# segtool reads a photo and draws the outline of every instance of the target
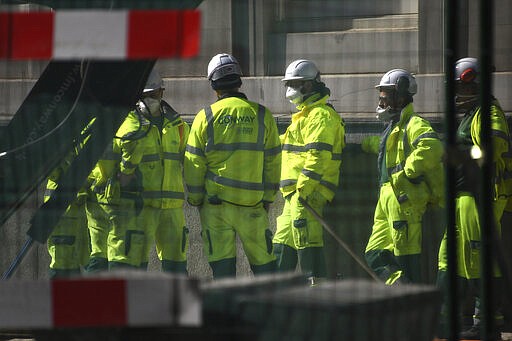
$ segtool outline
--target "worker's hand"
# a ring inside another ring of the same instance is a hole
[[[299,201],[302,200],[310,205],[314,207],[322,207],[326,204],[327,200],[319,191],[313,191],[307,198],[307,199],[300,198]]]
[[[302,182],[300,187],[297,188],[297,192],[300,198],[307,200],[307,199],[315,190],[316,183],[319,183],[314,181],[308,181],[306,182]]]
[[[410,215],[415,208],[421,208],[426,205],[430,197],[430,190],[422,178],[411,179],[406,176],[405,171],[402,170],[391,175],[391,182],[392,188],[399,203],[405,214]]]

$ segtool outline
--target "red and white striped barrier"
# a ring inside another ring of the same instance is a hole
[[[199,286],[196,280],[174,277],[164,277],[160,278],[135,278],[131,279],[115,278],[87,278],[47,281],[0,281],[0,329],[49,329],[63,327],[136,327],[177,326],[196,327],[201,325],[202,321]]]
[[[0,59],[47,59],[64,60],[88,58],[93,59],[146,59],[169,58],[188,58],[198,54],[200,43],[200,12],[195,10],[58,10],[56,11],[30,12],[0,12]]]

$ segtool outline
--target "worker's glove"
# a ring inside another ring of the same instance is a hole
[[[389,277],[386,279],[385,284],[389,286],[397,286],[410,283],[410,281],[404,274],[403,270],[398,270],[390,274]]]
[[[361,143],[361,147],[364,152],[372,154],[378,154],[379,150],[380,140],[380,136],[375,135],[372,135],[364,137]]]
[[[403,211],[407,215],[412,214],[414,210],[422,210],[425,208],[430,197],[430,191],[428,187],[421,177],[419,178],[408,178],[403,170],[391,175],[391,185],[395,195]]]
[[[312,206],[315,207],[323,207],[327,201],[327,200],[320,192],[316,191],[314,191],[307,197],[306,202]]]
[[[297,192],[300,198],[307,200],[307,199],[315,190],[316,186],[318,183],[318,181],[307,180],[309,181],[304,181],[300,184],[298,185],[301,186],[297,188]]]

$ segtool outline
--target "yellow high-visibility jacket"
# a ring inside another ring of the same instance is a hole
[[[429,188],[430,192],[427,201],[434,204],[443,205],[444,201],[444,169],[442,164],[443,146],[441,141],[429,122],[417,115],[411,102],[402,110],[399,121],[393,125],[392,129],[387,137],[385,146],[384,155],[379,155],[379,160],[385,159],[385,170],[380,164],[381,174],[386,173],[397,194],[403,190],[408,192],[413,188],[396,176],[402,170],[406,177],[415,181],[424,180]],[[409,188],[405,189],[400,188],[401,182]]]
[[[293,114],[291,123],[281,138],[283,149],[280,188],[284,196],[299,190],[301,197],[306,198],[314,191],[318,191],[329,201],[333,199],[339,180],[342,151],[345,145],[345,134],[344,123],[339,115],[327,102],[329,95],[320,98],[319,93],[310,97],[298,107],[299,112]]]
[[[247,206],[254,206],[263,201],[272,202],[278,189],[281,160],[281,147],[276,123],[271,112],[262,105],[248,100],[243,93],[233,93],[223,97],[211,105],[199,111],[193,122],[185,154],[185,180],[188,191],[188,201],[193,205],[202,205],[205,195],[238,205]]]
[[[184,201],[183,171],[182,164],[185,147],[189,132],[189,127],[174,110],[162,100],[163,116],[162,129],[153,124],[146,118],[136,111],[130,112],[116,134],[119,138],[114,139],[113,151],[121,155],[119,171],[125,174],[132,174],[136,172],[138,185],[136,190],[140,193],[144,201],[144,205],[160,208],[172,208],[181,207]]]
[[[120,195],[120,191],[119,184],[117,180],[117,173],[121,159],[121,155],[119,150],[114,151],[112,142],[110,143],[105,150],[88,177],[88,182],[90,190],[94,193],[97,194],[96,199],[99,203],[106,204],[112,204],[117,203]]]
[[[494,99],[490,108],[491,128],[493,151],[493,162],[495,166],[495,185],[494,187],[495,191],[494,195],[496,199],[500,198],[504,199],[512,194],[512,183],[510,182],[512,169],[512,155],[510,155],[510,134],[507,121],[498,101]],[[481,107],[476,108],[471,121],[471,137],[474,145],[481,146]]]

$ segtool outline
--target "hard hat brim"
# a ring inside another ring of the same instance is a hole
[[[306,79],[305,77],[301,76],[297,76],[293,77],[293,76],[291,77],[286,77],[280,80],[282,81],[282,82],[294,80],[305,80],[303,81],[314,80],[312,79]]]

